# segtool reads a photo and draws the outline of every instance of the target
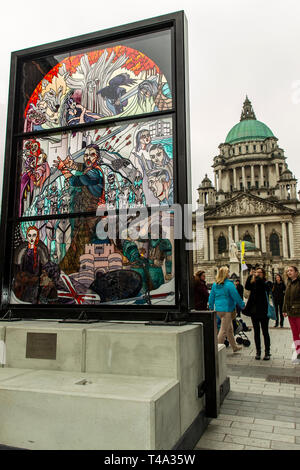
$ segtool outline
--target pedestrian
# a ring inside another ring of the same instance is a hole
[[[238,279],[236,279],[235,284],[235,286],[242,300],[244,300],[243,293],[244,295],[244,288],[240,282],[240,280]],[[237,304],[236,311],[237,309],[237,316],[240,317],[241,309]]]
[[[198,310],[208,310],[208,304],[209,292],[206,284],[205,277],[206,279],[205,272],[200,270],[195,275],[195,282],[194,286],[195,298],[195,309]]]
[[[299,273],[297,267],[293,266],[289,266],[287,270],[287,276],[288,278],[286,290],[284,298],[283,311],[283,315],[288,317],[288,318],[292,332],[297,358],[294,362],[300,363],[300,278]]]
[[[238,304],[243,310],[245,304],[238,293],[232,281],[228,280],[229,274],[229,270],[227,266],[219,268],[216,278],[216,281],[213,285],[209,297],[209,310],[217,310],[217,314],[221,320],[221,324],[218,336],[218,344],[224,344],[226,337],[235,353],[243,348],[237,345],[233,334],[232,313]]]
[[[267,298],[272,288],[272,284],[266,278],[266,271],[262,268],[252,269],[246,281],[245,288],[250,291],[249,299],[243,313],[251,317],[254,331],[254,337],[256,348],[256,353],[255,360],[261,360],[261,345],[260,330],[261,328],[264,339],[265,353],[263,360],[270,360],[270,337],[268,329],[269,325],[268,310],[268,302]]]
[[[283,308],[283,304],[286,287],[280,274],[276,274],[275,278],[275,282],[273,286],[272,292],[273,296],[275,309],[276,313],[276,322],[274,326],[278,328],[279,320],[279,314],[280,316],[280,327],[282,328],[284,324]]]

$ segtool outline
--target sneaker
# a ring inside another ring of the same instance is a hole
[[[300,359],[296,358],[294,360],[293,358],[291,362],[293,363],[291,364],[300,364]]]
[[[300,360],[300,353],[298,353],[297,356],[297,360]]]
[[[270,360],[270,354],[266,353],[263,359],[263,360],[267,361],[265,360]]]
[[[233,348],[233,351],[234,353],[239,351],[242,350],[242,346],[235,346],[237,347]]]
[[[255,359],[258,360],[262,359],[261,358],[261,353],[256,353]]]

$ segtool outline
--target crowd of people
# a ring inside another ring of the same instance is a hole
[[[270,319],[275,319],[274,327],[284,328],[284,321],[287,316],[291,330],[297,356],[293,361],[300,364],[300,275],[297,266],[289,266],[285,272],[285,281],[280,274],[276,274],[274,282],[268,280],[264,268],[251,269],[243,287],[239,279],[232,282],[228,266],[219,267],[215,281],[210,290],[206,283],[205,271],[198,271],[195,275],[195,310],[216,310],[219,325],[218,330],[218,343],[223,345],[226,340],[230,345],[234,353],[239,351],[243,348],[237,344],[234,336],[233,321],[236,316],[247,315],[251,320],[253,328],[256,351],[255,359],[260,360],[262,355],[261,338],[262,333],[264,344],[264,355],[263,360],[270,360],[271,354],[271,344],[269,330]],[[246,303],[243,296],[247,297]]]

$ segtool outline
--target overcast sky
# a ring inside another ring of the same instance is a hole
[[[211,164],[214,156],[218,153],[218,145],[224,141],[229,130],[239,121],[242,106],[246,93],[252,102],[257,119],[268,125],[278,139],[280,147],[284,149],[289,167],[296,176],[300,178],[300,147],[299,143],[300,113],[300,0],[175,0],[153,1],[116,0],[112,2],[95,0],[84,2],[65,2],[58,0],[47,2],[32,0],[28,2],[16,0],[11,4],[7,2],[1,5],[1,20],[0,117],[0,163],[3,168],[10,57],[10,52],[96,31],[180,10],[185,10],[189,25],[189,68],[191,113],[192,183],[193,202],[198,198],[196,189],[206,173],[213,180]]]

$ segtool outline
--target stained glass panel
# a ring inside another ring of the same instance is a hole
[[[23,118],[23,132],[30,132],[45,129],[89,123],[110,118],[132,116],[171,109],[173,104],[170,61],[171,53],[171,42],[170,31],[164,31],[106,46],[98,46],[86,49],[48,57],[24,63],[23,68],[24,82],[21,87],[24,91],[21,97]]]
[[[173,214],[169,213],[167,218],[157,213],[141,219],[136,215],[128,217],[122,230],[118,222],[113,238],[103,233],[105,217],[67,218],[20,222],[15,228],[14,245],[14,262],[11,300],[11,304],[39,304],[96,305],[101,304],[120,305],[133,304],[141,306],[154,305],[175,305],[174,252],[174,225]],[[113,216],[113,220],[118,220],[118,216]]]
[[[138,123],[125,123],[118,126],[91,130],[84,132],[69,132],[37,138],[24,139],[19,154],[20,178],[18,212],[18,216],[23,217],[97,211],[98,206],[105,204],[110,210],[129,207],[173,204],[173,138],[171,117]]]

